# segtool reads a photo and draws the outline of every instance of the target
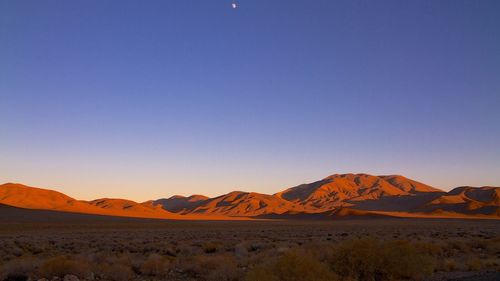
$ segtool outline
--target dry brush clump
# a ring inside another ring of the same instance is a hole
[[[218,254],[201,254],[189,257],[180,257],[176,262],[176,269],[191,278],[198,280],[204,280],[215,281],[219,280],[224,281],[235,281],[241,279],[242,272],[235,256],[228,253],[220,253]]]
[[[27,258],[20,258],[3,263],[0,267],[0,280],[28,280],[28,278],[36,276],[36,270],[38,261],[33,259]]]
[[[320,281],[333,281],[340,280],[338,276],[324,263],[315,258],[311,253],[303,250],[292,250],[276,258],[271,258],[249,271],[245,278],[246,281],[279,281],[283,280],[296,281],[311,281],[315,280]]]
[[[104,280],[121,281],[134,280],[136,276],[131,267],[126,265],[117,263],[117,264],[108,263],[108,264],[101,265],[98,271],[98,276],[104,279]]]
[[[90,265],[84,260],[77,260],[73,258],[66,256],[57,256],[44,261],[40,265],[38,271],[41,277],[49,278],[58,277],[63,277],[67,275],[75,275],[81,278],[87,277],[91,269]]]
[[[150,254],[147,259],[142,262],[139,269],[139,273],[145,276],[156,277],[163,278],[161,277],[166,277],[172,268],[172,262],[170,256],[164,256],[157,254]]]
[[[339,246],[334,248],[328,260],[332,268],[338,275],[342,276],[342,280],[362,280],[366,281],[399,280],[403,279],[420,280],[429,275],[434,271],[435,265],[435,259],[426,253],[418,249],[408,241],[395,241],[381,242],[377,240],[369,238],[344,242]]]
[[[201,246],[204,252],[208,254],[216,252],[220,246],[217,244],[213,242],[206,242],[201,245]]]
[[[418,249],[408,241],[395,241],[381,242],[374,239],[356,239],[336,244],[313,244],[286,251],[280,256],[266,260],[249,271],[245,280],[334,280],[364,281],[419,280],[432,274],[435,266],[435,259],[423,251]]]

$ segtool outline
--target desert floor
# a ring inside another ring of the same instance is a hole
[[[51,217],[44,214],[37,218],[36,214],[15,218],[4,213],[0,225],[0,280],[38,280],[43,278],[53,280],[281,280],[500,280],[500,222],[490,220],[388,219],[372,220],[300,221],[169,221],[111,218],[82,215],[67,215],[55,214]]]

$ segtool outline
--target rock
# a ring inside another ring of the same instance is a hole
[[[67,275],[64,277],[64,281],[80,281],[78,277],[74,275]]]
[[[95,280],[95,276],[94,272],[90,272],[85,278],[85,279],[90,281]]]
[[[280,247],[277,249],[277,253],[283,254],[289,251],[290,249],[287,247]]]

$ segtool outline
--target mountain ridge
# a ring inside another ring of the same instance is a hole
[[[311,218],[380,217],[442,217],[487,218],[500,219],[500,187],[487,186],[481,187],[461,186],[447,192],[400,175],[385,175],[377,176],[361,173],[360,174],[333,174],[315,182],[298,185],[273,194],[266,194],[251,192],[235,191],[211,198],[201,195],[182,196],[178,195],[139,203],[131,200],[115,198],[104,198],[87,201],[75,199],[57,191],[12,183],[0,184],[0,204],[21,208],[128,217],[178,219],[204,219],[293,218]]]

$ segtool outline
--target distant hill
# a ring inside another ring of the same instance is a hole
[[[193,195],[188,197],[178,196],[139,203],[130,200],[105,198],[88,201],[77,200],[59,192],[12,183],[0,185],[0,204],[21,208],[124,217],[198,220],[213,219],[247,219],[251,218],[268,219],[323,219],[387,217],[491,218],[500,220],[500,187],[459,187],[447,192],[399,175],[389,175],[377,176],[365,174],[335,174],[318,181],[289,188],[272,195],[250,192],[233,191],[227,194],[212,198],[201,195]]]
[[[279,198],[275,196],[250,192],[252,193],[237,191],[235,191],[230,193],[203,201],[202,203],[184,213],[199,214],[215,214],[227,216],[255,216],[272,213],[279,214],[289,211],[303,211],[303,209],[291,202]]]
[[[140,217],[157,218],[176,217],[177,215],[171,213],[161,208],[156,207],[152,205],[142,204],[133,201],[120,199],[100,199],[92,201],[83,201],[77,200],[59,192],[51,190],[25,186],[20,184],[7,183],[0,186],[0,203],[6,205],[29,209],[34,209],[60,211],[79,213],[129,217]]]
[[[484,187],[475,187],[466,186],[462,187],[458,187],[445,194],[442,195],[422,206],[422,210],[428,212],[445,211],[466,214],[472,214],[493,215],[500,216],[500,188],[488,186]]]

